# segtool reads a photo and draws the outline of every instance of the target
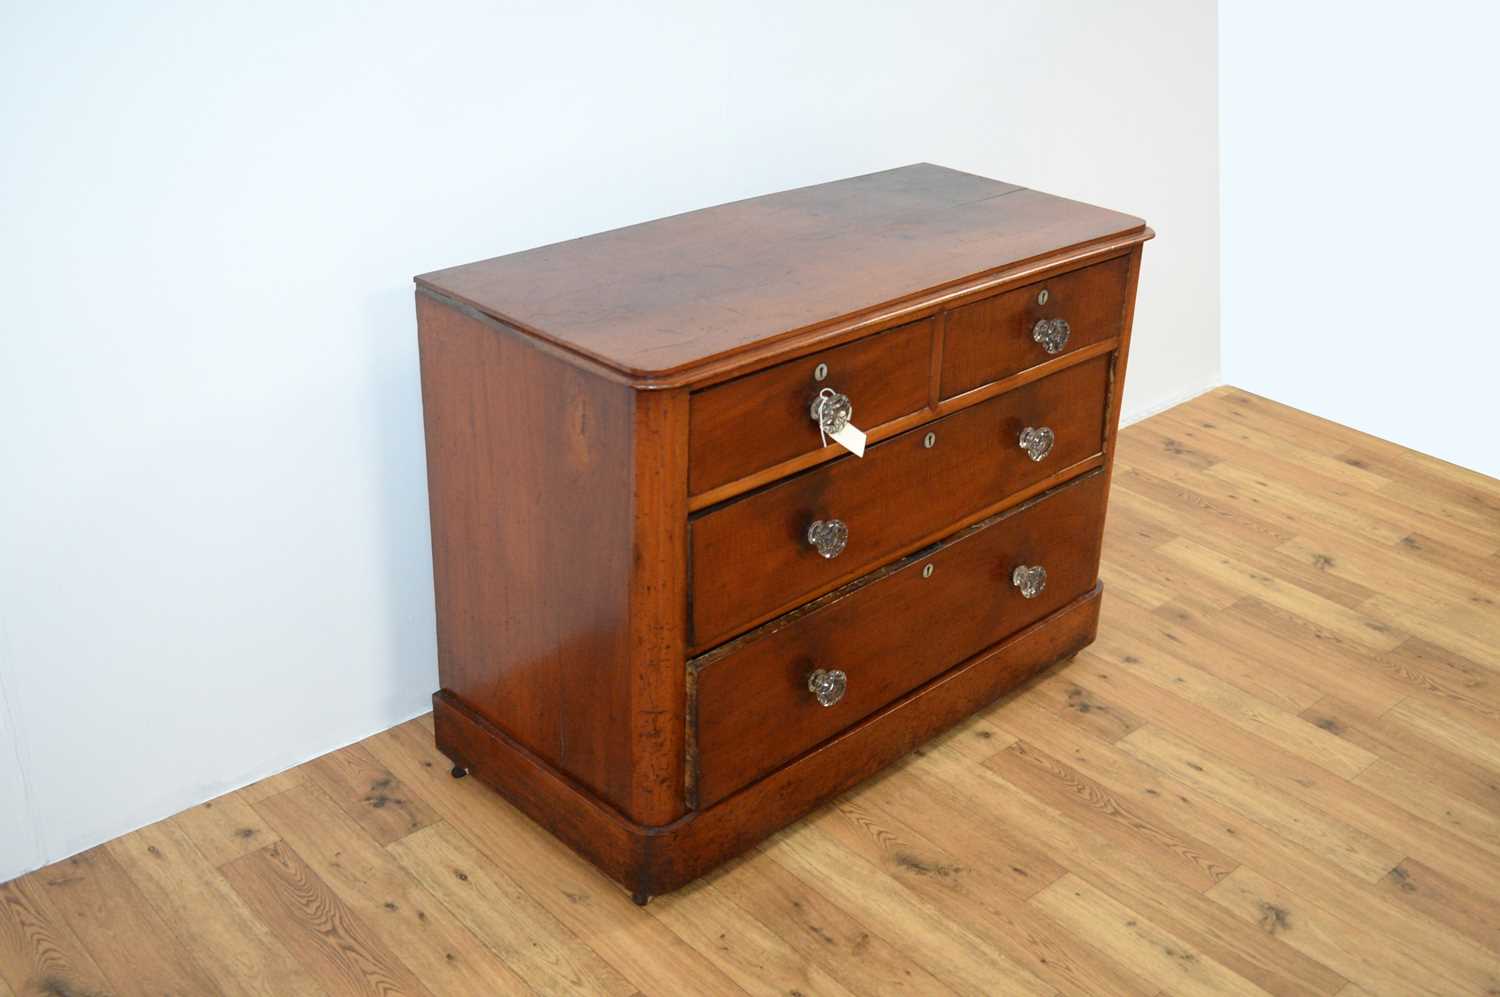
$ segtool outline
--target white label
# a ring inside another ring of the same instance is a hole
[[[829,434],[830,438],[851,452],[858,457],[862,457],[865,450],[866,434],[850,423],[837,432]]]

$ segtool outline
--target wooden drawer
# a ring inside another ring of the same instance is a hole
[[[941,373],[941,396],[947,399],[1081,348],[1119,336],[1122,329],[1129,259],[1121,257],[953,309],[946,317]],[[1054,355],[1034,339],[1035,325],[1043,320],[1064,320],[1070,328],[1065,344]]]
[[[708,806],[846,728],[955,665],[1060,608],[1093,587],[1097,576],[1105,495],[1105,475],[1095,471],[1041,498],[970,528],[936,548],[920,552],[689,663],[696,689],[696,782],[698,807]],[[807,686],[813,669],[840,670],[847,676],[844,697],[830,707],[821,706]],[[1047,579],[1041,593],[1026,599],[1011,579],[1015,567],[1042,565]]]
[[[694,496],[823,446],[817,424],[810,416],[810,405],[821,389],[827,386],[851,398],[854,424],[867,432],[928,405],[934,321],[928,319],[790,361],[693,394],[690,401],[689,492]]]
[[[691,646],[701,649],[798,604],[921,543],[932,540],[1003,502],[1008,497],[1102,451],[1110,356],[1100,356],[872,446],[863,459],[845,457],[695,516],[690,525],[691,577]],[[807,541],[811,523],[834,519],[847,525],[847,546],[835,557],[825,558]],[[1036,462],[1018,444],[1026,427],[1050,427],[1056,438],[1050,454]]]

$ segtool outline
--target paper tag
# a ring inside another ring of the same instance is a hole
[[[833,440],[857,456],[862,458],[865,450],[866,434],[851,423],[846,423],[843,429],[827,435]]]

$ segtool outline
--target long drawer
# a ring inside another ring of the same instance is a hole
[[[871,447],[863,459],[845,457],[698,515],[691,523],[691,646],[705,648],[782,610],[790,608],[1002,502],[1007,497],[1101,451],[1108,386],[1109,357],[1102,355]]]
[[[1096,584],[1103,521],[1106,477],[1095,471],[883,570],[688,663],[695,683],[696,790],[698,806],[705,808],[978,652],[1062,607]],[[809,685],[810,677],[822,670],[824,700],[838,698],[825,707]]]

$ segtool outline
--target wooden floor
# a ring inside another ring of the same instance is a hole
[[[424,717],[0,887],[0,994],[684,994],[1341,994],[1345,996],[1500,993],[1500,483],[1231,389],[1222,389],[1127,430],[1120,443],[1106,547],[1104,617],[1096,645],[711,878],[642,908],[473,779],[453,781]]]

